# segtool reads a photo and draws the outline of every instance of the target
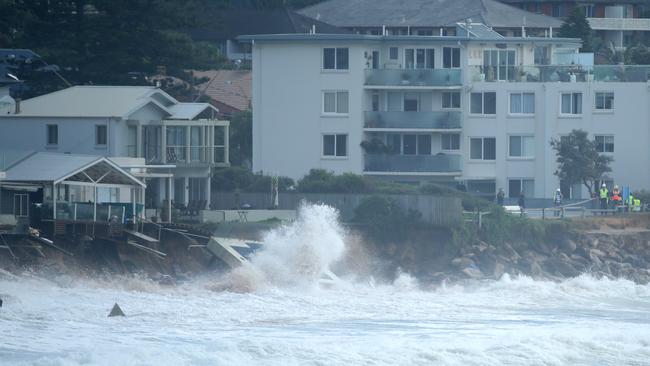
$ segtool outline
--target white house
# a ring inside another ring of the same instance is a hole
[[[458,23],[456,36],[392,36],[370,35],[265,35],[240,37],[253,43],[253,170],[299,178],[313,168],[323,168],[337,173],[350,172],[403,182],[437,181],[452,184],[463,182],[471,192],[492,194],[501,186],[514,198],[523,190],[527,197],[548,198],[560,185],[568,197],[579,198],[587,196],[584,188],[562,184],[555,175],[556,155],[548,142],[575,129],[584,129],[598,142],[600,152],[614,156],[613,170],[605,181],[628,185],[635,189],[650,189],[650,142],[648,66],[592,66],[576,53],[581,44],[576,39],[503,37],[481,24]]]
[[[77,86],[16,103],[15,108],[6,109],[0,113],[0,148],[6,149],[28,150],[113,157],[144,158],[146,165],[168,165],[175,178],[169,188],[164,178],[147,178],[147,207],[160,207],[167,191],[171,192],[175,205],[187,205],[192,202],[210,203],[210,172],[213,167],[229,165],[228,154],[228,122],[215,119],[217,110],[208,103],[181,103],[160,89],[153,87],[131,86]]]

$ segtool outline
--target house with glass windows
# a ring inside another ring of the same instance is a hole
[[[556,155],[549,142],[576,129],[585,129],[598,144],[601,153],[613,155],[612,171],[604,180],[630,186],[634,189],[650,189],[650,148],[647,142],[650,135],[648,66],[596,65],[578,53],[581,40],[550,37],[504,37],[483,24],[459,22],[454,36],[379,35],[358,34],[256,35],[240,37],[253,43],[253,171],[299,178],[315,167],[340,173],[349,172],[405,183],[439,182],[452,185],[463,184],[470,192],[492,195],[501,187],[513,198],[524,192],[527,197],[548,198],[560,186],[567,197],[584,198],[587,194],[585,189],[560,182],[555,175]]]
[[[208,103],[182,103],[158,88],[141,86],[76,86],[23,101],[16,101],[15,107],[0,115],[0,148],[9,149],[108,157],[116,161],[142,161],[130,159],[116,159],[125,157],[145,159],[142,167],[127,164],[121,168],[135,169],[156,166],[167,168],[164,174],[146,176],[145,180],[147,187],[146,208],[161,208],[168,193],[176,206],[207,206],[210,201],[210,179],[212,167],[229,166],[228,147],[228,121],[219,120],[215,117],[218,111]],[[168,179],[171,173],[174,179]]]

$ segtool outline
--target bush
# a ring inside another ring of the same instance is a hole
[[[410,210],[407,212],[401,208],[395,199],[385,196],[373,195],[362,200],[358,206],[354,209],[354,222],[366,226],[370,234],[381,240],[399,240],[404,238],[408,233],[410,229],[421,224],[421,215],[418,211]]]
[[[374,191],[374,183],[367,178],[363,176],[350,173],[346,173],[337,176],[332,173],[322,169],[311,169],[308,174],[298,181],[297,190],[304,193],[370,193]]]
[[[244,168],[238,167],[229,167],[231,168],[217,169],[213,171],[212,182],[212,189],[218,191],[232,192],[238,190],[248,192],[270,192],[272,177],[259,174],[254,174],[250,171]],[[286,177],[278,177],[278,191],[285,192],[294,185],[293,179]]]

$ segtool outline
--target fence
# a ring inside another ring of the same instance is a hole
[[[462,210],[460,198],[425,195],[389,195],[405,210],[415,210],[421,213],[423,221],[440,226],[448,226],[460,223]],[[322,194],[300,193],[279,193],[277,209],[286,210],[296,210],[302,201],[327,204],[338,209],[343,220],[351,220],[354,216],[354,211],[363,199],[372,195],[366,194]],[[251,209],[266,209],[272,206],[272,197],[270,193],[250,193],[212,192],[212,208],[218,210],[238,209],[244,205],[250,205]]]

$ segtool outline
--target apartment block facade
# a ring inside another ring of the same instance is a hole
[[[576,129],[585,129],[598,143],[602,153],[613,155],[612,171],[604,181],[628,185],[635,189],[650,188],[650,138],[648,68],[644,66],[600,66],[575,64],[580,40],[553,38],[504,38],[477,24],[468,30],[466,25],[458,27],[465,37],[342,35],[271,35],[242,37],[253,44],[253,171],[299,178],[315,167],[340,173],[351,172],[399,182],[418,183],[430,181],[465,185],[469,191],[489,195],[501,187],[513,198],[523,191],[528,197],[547,198],[560,186],[572,198],[586,197],[586,190],[580,186],[568,187],[555,177],[556,155],[549,142]]]

